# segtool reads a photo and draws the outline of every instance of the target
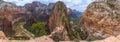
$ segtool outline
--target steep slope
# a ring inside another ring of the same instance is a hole
[[[15,30],[14,25],[14,24],[20,21],[25,20],[27,16],[29,16],[24,8],[20,8],[13,4],[8,2],[2,1],[0,1],[0,28],[7,36],[12,34],[13,36],[15,32],[14,28]]]
[[[57,2],[56,5],[54,7],[53,13],[49,19],[48,23],[49,25],[48,26],[49,26],[49,28],[55,28],[56,26],[59,26],[59,25],[64,25],[61,23],[65,21],[62,21],[62,18],[63,18],[63,20],[64,20],[64,17],[65,19],[67,18],[67,12],[66,11],[67,11],[67,9],[66,6],[62,3],[61,2]],[[54,24],[55,26],[53,26],[51,24]],[[52,29],[50,30],[52,32],[53,30]],[[56,23],[52,23],[52,22],[56,22]],[[69,20],[67,19],[67,21]],[[51,25],[51,26],[50,25]]]
[[[88,40],[93,39],[102,39],[108,37],[112,35],[115,36],[119,34],[120,34],[120,1],[118,0],[96,0],[96,1],[90,4],[87,8],[87,9],[82,16],[80,20],[80,27],[81,33],[84,35],[80,37],[87,37],[83,39],[90,39]]]
[[[1,5],[0,10],[0,19],[1,25],[0,23],[1,27],[1,31],[2,29],[5,33],[8,32],[12,32],[13,31],[12,22],[9,20],[11,19],[10,16],[7,16],[14,13],[17,13],[17,9],[16,11],[14,7],[13,9],[14,6],[9,3],[2,1],[0,1],[0,7]],[[8,17],[9,17],[9,18],[8,19]]]
[[[71,36],[75,37],[73,35],[75,35],[72,29],[72,27],[68,18],[67,12],[67,8],[63,2],[59,1],[55,4],[54,8],[53,13],[49,19],[47,25],[47,29],[51,34],[51,38],[52,38],[56,41],[70,40],[70,37],[73,37]],[[72,33],[73,33],[74,34],[72,34]]]

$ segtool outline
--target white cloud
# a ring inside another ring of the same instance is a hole
[[[63,1],[65,3],[67,7],[81,11],[84,11],[89,4],[95,0],[60,0],[60,1]],[[13,2],[17,4],[17,5],[21,5],[22,6],[27,3],[30,3],[34,1],[40,1],[41,3],[48,4],[52,2],[53,3],[57,2],[58,1],[59,1],[59,0],[4,0],[4,1]]]

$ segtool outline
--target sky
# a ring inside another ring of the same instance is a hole
[[[95,0],[61,0],[59,1],[63,1],[66,5],[68,8],[74,9],[82,12],[85,11],[85,10],[89,4],[93,2]],[[54,3],[60,0],[3,0],[5,1],[14,3],[19,6],[23,6],[27,3],[32,3],[34,1],[38,1],[44,4]]]

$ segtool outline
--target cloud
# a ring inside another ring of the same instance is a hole
[[[72,9],[75,9],[79,11],[84,11],[89,4],[95,0],[61,0],[59,1],[63,1],[66,5],[68,7]],[[58,1],[60,0],[5,0],[4,1],[16,3],[16,5],[22,6],[26,4],[26,3],[30,3],[34,1],[38,1],[45,4],[54,3]]]
[[[30,3],[36,0],[4,0],[4,1],[16,3],[16,5],[21,6],[25,5],[26,3]]]

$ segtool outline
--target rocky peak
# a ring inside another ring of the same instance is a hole
[[[67,8],[63,2],[59,1],[54,5],[54,7],[53,12],[48,21],[47,25],[47,29],[51,34],[52,32],[52,36],[51,39],[52,37],[55,41],[68,40],[69,40],[69,36],[68,36],[71,32],[71,25],[68,18],[67,12]],[[59,31],[59,28],[61,32],[56,32],[57,28]],[[69,33],[69,34],[68,35],[68,33]]]
[[[62,23],[63,21],[62,21],[62,18],[64,18],[67,17],[67,9],[63,2],[60,1],[58,2],[54,6],[53,14],[51,16],[48,22],[48,26],[49,26],[50,32],[52,32],[53,31],[53,28],[55,28],[57,26],[63,25],[63,23]],[[55,25],[54,27],[53,25]],[[53,25],[50,24],[53,24]],[[54,21],[54,22],[53,22]],[[52,22],[53,22],[53,23]]]
[[[82,32],[82,34],[86,35],[84,36],[88,38],[85,39],[89,39],[93,38],[96,39],[94,38],[98,39],[102,39],[108,37],[112,35],[115,36],[119,34],[120,32],[120,26],[119,28],[120,24],[120,16],[119,18],[120,14],[120,2],[119,4],[120,1],[116,0],[100,0],[96,1],[90,4],[87,9],[82,16],[80,20],[80,29]]]

